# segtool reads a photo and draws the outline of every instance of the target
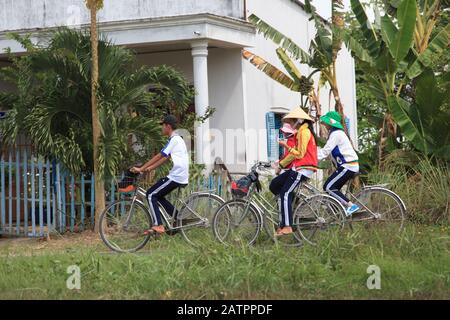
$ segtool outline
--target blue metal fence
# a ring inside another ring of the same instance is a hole
[[[93,212],[94,204],[93,177],[81,174],[75,177],[63,171],[59,164],[35,157],[29,150],[25,149],[21,151],[9,152],[0,159],[0,234],[23,236],[43,236],[53,231],[60,232],[82,230],[93,225]],[[87,193],[92,194],[90,198],[85,197]]]
[[[0,158],[0,234],[7,235],[35,237],[42,237],[52,232],[76,232],[92,228],[94,224],[95,195],[94,190],[94,176],[90,174],[80,174],[75,176],[65,172],[58,163],[36,157],[30,148],[9,151]],[[213,175],[205,179],[199,179],[190,186],[194,190],[212,190],[216,193],[225,196],[227,192],[226,179],[220,175]],[[112,181],[108,188],[106,202],[117,201],[116,182]]]

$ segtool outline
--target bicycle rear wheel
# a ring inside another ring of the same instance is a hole
[[[388,223],[391,224],[397,224],[400,231],[403,229],[404,223],[406,216],[406,208],[403,202],[399,196],[390,190],[382,187],[368,187],[360,192],[356,197],[358,200],[358,205],[362,206],[361,210],[353,215],[350,221],[357,222],[364,221]]]
[[[303,240],[312,245],[315,245],[319,239],[321,231],[327,230],[331,228],[335,228],[342,229],[344,226],[344,218],[343,220],[344,208],[337,200],[330,196],[323,194],[317,194],[309,197],[303,200],[295,210],[293,219],[296,230],[300,235]]]
[[[135,252],[143,248],[150,239],[150,235],[144,235],[144,232],[152,227],[152,220],[145,206],[139,202],[134,201],[128,200],[120,200],[109,205],[101,215],[99,220],[100,226],[100,234],[101,238],[107,247],[114,251],[122,253],[128,253]]]
[[[183,236],[187,242],[194,246],[199,246],[214,239],[211,223],[213,215],[217,210],[225,201],[220,197],[214,194],[204,193],[195,193],[189,197],[186,204],[180,210],[177,220]]]
[[[218,209],[213,218],[213,232],[217,240],[226,245],[237,245],[242,244],[250,246],[254,244],[262,228],[262,219],[260,213],[254,205],[244,200],[236,199],[225,203]]]

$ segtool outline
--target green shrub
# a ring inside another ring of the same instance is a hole
[[[389,183],[389,187],[401,197],[406,205],[409,219],[414,222],[425,223],[429,223],[450,224],[450,218],[449,204],[450,200],[450,172],[448,163],[424,157],[411,152],[401,151],[396,151],[387,158],[382,170],[375,170],[368,174],[368,183]]]

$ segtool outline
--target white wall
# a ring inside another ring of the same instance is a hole
[[[244,98],[241,51],[236,49],[210,48],[208,58],[209,96],[210,106],[215,108],[216,110],[210,121],[210,126],[212,133],[213,145],[217,148],[212,150],[212,159],[219,157],[223,159],[232,171],[244,171],[246,168],[246,150],[245,137],[243,133],[244,123],[244,119],[243,104]],[[193,82],[193,63],[191,50],[182,50],[178,51],[173,51],[138,55],[138,64],[152,66],[165,64],[173,67],[184,74],[187,80],[192,84]],[[227,140],[227,128],[229,133],[235,130],[242,129],[241,135],[237,136],[229,135]],[[226,150],[227,147],[233,150]]]
[[[218,140],[214,141],[213,145],[219,147],[213,154],[213,160],[218,156],[224,160],[230,170],[236,172],[246,170],[246,149],[247,149],[244,132],[244,90],[241,51],[240,49],[210,49],[208,60],[209,91],[210,105],[217,109],[210,121],[210,128],[213,129],[213,139],[222,139],[223,141]],[[222,144],[223,148],[219,148]]]
[[[228,16],[236,18],[243,18],[244,12],[244,4],[243,0],[108,0],[104,2],[104,7],[99,13],[99,22],[128,20],[196,14],[201,13],[209,13],[224,16]],[[89,22],[89,13],[84,4],[84,0],[0,0],[0,31],[41,28],[68,25],[75,25],[84,24]]]

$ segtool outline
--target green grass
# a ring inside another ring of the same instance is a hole
[[[377,227],[365,228],[360,226],[353,232],[328,232],[319,245],[286,249],[266,242],[253,248],[224,247],[216,243],[209,243],[200,249],[191,248],[179,237],[161,239],[148,245],[142,253],[133,255],[110,254],[98,240],[75,241],[71,242],[71,238],[48,242],[26,241],[22,243],[9,242],[3,245],[4,240],[0,238],[0,299],[16,298],[21,299],[368,299],[450,299],[450,242],[449,229],[408,225],[404,233],[399,235],[395,229]],[[76,264],[81,267],[81,291],[71,291],[66,288],[67,266]],[[368,265],[378,265],[381,270],[381,290],[368,290],[366,286]]]

